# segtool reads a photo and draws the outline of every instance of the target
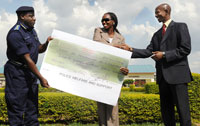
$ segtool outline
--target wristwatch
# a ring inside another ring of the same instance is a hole
[[[165,52],[161,52],[163,53],[163,58],[166,58]]]

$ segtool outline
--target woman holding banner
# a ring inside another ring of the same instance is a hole
[[[108,12],[103,15],[101,22],[103,26],[103,28],[95,28],[93,39],[95,41],[110,45],[111,46],[119,45],[125,43],[125,39],[124,38],[117,29],[118,21],[117,17],[114,13],[110,12]],[[113,106],[106,104],[98,102],[97,103],[98,110],[97,111],[99,118],[99,126],[119,126],[118,108],[118,104],[115,106]],[[120,70],[123,74],[127,75],[129,71],[127,68],[122,67]]]

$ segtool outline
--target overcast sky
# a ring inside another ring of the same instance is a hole
[[[149,43],[154,32],[155,32],[160,28],[162,24],[158,23],[154,15],[155,7],[160,4],[164,2],[170,4],[172,8],[172,12],[171,17],[174,21],[187,23],[190,33],[192,41],[192,51],[189,57],[189,62],[191,71],[196,73],[200,73],[200,39],[199,35],[200,31],[198,27],[200,26],[200,15],[198,9],[200,7],[199,0],[147,0],[143,1],[137,0],[0,0],[0,5],[0,67],[4,67],[3,66],[7,60],[6,55],[6,37],[8,30],[17,22],[17,17],[15,12],[18,7],[24,5],[29,6],[33,6],[35,9],[36,23],[35,28],[38,34],[41,43],[45,43],[46,39],[51,33],[53,29],[57,29],[66,32],[80,36],[90,39],[92,39],[95,27],[100,27],[102,26],[100,21],[104,13],[109,12],[113,12],[117,15],[119,23],[118,28],[121,33],[126,39],[126,43],[136,48],[145,48]],[[151,64],[154,66],[154,61],[149,58],[147,59],[135,59],[131,60],[130,64]],[[40,55],[38,64],[36,65],[40,66],[44,55]]]

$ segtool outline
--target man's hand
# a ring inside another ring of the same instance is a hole
[[[120,70],[124,75],[126,75],[130,72],[129,71],[127,68],[123,67],[121,67]]]
[[[156,61],[158,61],[162,59],[163,57],[163,52],[159,51],[154,51],[156,52],[151,52],[154,54],[150,57]]]
[[[40,81],[42,87],[49,88],[50,87],[47,80],[45,78],[41,78]]]
[[[41,44],[39,47],[39,53],[41,53],[45,52],[50,41],[54,39],[50,36],[49,36],[44,44]]]
[[[54,39],[50,36],[49,36],[46,41],[46,43],[48,43],[52,40]]]
[[[41,83],[41,84],[43,87],[47,87],[48,89],[49,86],[47,81],[41,74],[37,68],[36,65],[31,58],[29,53],[26,54],[25,53],[23,57],[26,62],[26,64],[27,64],[29,69],[30,69],[32,73],[36,75],[39,79]]]
[[[128,45],[124,43],[125,44],[115,45],[112,46],[123,49],[128,51],[132,51],[133,49]]]

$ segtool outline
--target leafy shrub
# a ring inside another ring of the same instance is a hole
[[[149,95],[145,94],[132,94],[128,93],[130,94],[121,94],[121,96],[119,100],[119,111],[120,123],[125,124],[137,123],[146,122],[161,122],[161,117],[159,101],[159,96],[154,94]]]
[[[123,83],[123,86],[126,86],[127,84],[130,85],[128,84],[133,84],[133,79],[125,79]]]
[[[134,92],[145,92],[145,88],[143,87],[136,87],[132,90],[134,90]]]
[[[128,91],[134,91],[135,85],[133,84],[130,85],[130,90]]]
[[[63,92],[59,90],[58,90],[54,88],[43,88],[40,84],[39,86],[39,92]]]
[[[4,88],[0,88],[0,93],[3,92],[4,92]]]
[[[4,96],[4,93],[0,93],[0,125],[2,121],[3,122],[6,122],[7,118],[7,110]]]
[[[188,89],[190,104],[190,109],[192,118],[200,121],[200,74],[194,73],[192,75],[194,80],[195,81],[193,81],[189,83],[188,84]]]
[[[145,93],[150,94],[158,94],[159,93],[159,89],[158,84],[157,84],[154,82],[150,83],[145,84]]]
[[[39,120],[41,122],[46,122],[71,123],[76,122],[87,123],[96,123],[98,118],[96,113],[97,109],[96,102],[76,96],[65,93],[59,92],[52,92],[48,93],[39,93],[39,111],[40,115]],[[155,94],[136,94],[129,92],[122,92],[119,101],[119,115],[121,124],[127,124],[145,122],[161,122],[161,117],[160,108],[159,95]],[[193,74],[194,81],[188,84],[188,89],[190,101],[190,105],[191,115],[192,119],[200,122],[200,74]],[[0,93],[0,122],[7,122],[7,113],[6,106],[4,98],[4,93]],[[132,88],[134,90],[134,84]],[[153,88],[148,88],[151,89]]]
[[[61,123],[65,123],[65,124],[77,122],[86,123],[97,123],[98,120],[96,110],[97,112],[97,107],[95,101],[90,100],[76,96],[65,93],[56,93],[50,92],[52,93],[40,93],[39,96],[39,115],[40,113],[39,121],[43,123],[54,123],[52,122]],[[123,93],[122,91],[119,101],[119,111],[120,123],[122,124],[126,124],[146,122],[161,122],[160,104],[159,99],[159,95],[153,94],[145,94]],[[6,122],[7,120],[7,112],[4,97],[4,93],[0,93],[0,122]],[[192,118],[198,120],[199,118],[199,106],[192,105],[191,108],[191,112]]]
[[[134,86],[136,85],[132,84],[128,87],[122,87],[121,91],[124,92],[145,92],[145,88],[143,87],[136,87]]]
[[[121,92],[129,92],[130,91],[130,87],[122,87],[121,90]]]
[[[39,121],[42,122],[55,122],[70,123],[74,122],[89,123],[93,123],[97,122],[97,115],[96,111],[97,109],[96,102],[91,100],[86,99],[76,96],[65,93],[40,93],[39,98],[39,110],[40,116]]]
[[[39,86],[39,92],[63,92],[59,90],[58,90],[54,88],[43,88],[40,84]],[[0,88],[0,92],[4,92],[5,88]]]
[[[83,98],[65,93],[56,93],[50,92],[52,93],[40,93],[39,96],[39,115],[40,113],[39,121],[45,123],[54,123],[52,122],[66,123],[64,124],[77,122],[86,123],[97,123],[97,112],[96,114],[97,109],[96,102],[94,101]],[[136,122],[160,122],[160,118],[159,96],[154,94],[150,95],[144,94],[137,95],[132,93],[121,93],[121,96],[119,100],[119,111],[120,123],[125,124]],[[6,107],[5,103],[2,93],[0,93],[0,100],[1,98],[0,105],[1,105],[0,112],[0,122],[4,122],[7,121]]]
[[[145,92],[145,88],[143,87],[135,87],[135,84],[132,84],[128,87],[122,87],[121,91],[124,92]]]
[[[194,80],[192,82],[188,83],[188,92],[190,105],[191,117],[195,120],[199,120],[200,122],[200,74],[194,73],[192,75]],[[148,94],[158,94],[159,92],[158,84],[154,83],[150,83],[145,85],[145,92]]]

